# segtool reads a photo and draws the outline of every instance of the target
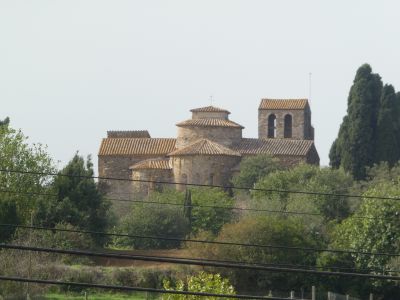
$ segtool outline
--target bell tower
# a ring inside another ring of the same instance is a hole
[[[311,110],[307,99],[262,99],[258,111],[258,137],[261,138],[297,139],[304,140],[314,140],[314,129],[311,124]]]

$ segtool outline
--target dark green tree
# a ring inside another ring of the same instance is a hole
[[[90,156],[85,163],[84,158],[76,154],[73,158],[59,174],[52,184],[52,188],[57,197],[51,201],[51,199],[43,200],[39,205],[36,217],[38,222],[48,226],[54,226],[61,222],[65,222],[82,229],[94,231],[106,231],[109,224],[109,217],[108,210],[110,206],[109,202],[104,199],[103,195],[99,192],[97,184],[92,177],[94,173]],[[96,244],[101,245],[106,241],[104,236],[93,234],[92,239]]]
[[[397,126],[396,126],[398,115],[395,91],[392,85],[385,85],[383,88],[380,102],[380,106],[377,121],[376,145],[375,162],[384,161],[388,161],[389,166],[393,166],[395,162],[399,160],[399,151]]]
[[[8,117],[7,116],[4,120],[0,120],[0,126],[8,126],[10,121]]]
[[[291,247],[316,247],[320,245],[314,238],[315,236],[311,233],[300,219],[289,218],[273,216],[251,216],[249,215],[234,223],[224,225],[216,240],[217,241],[229,241],[237,243],[244,243],[270,245],[283,245]],[[275,264],[296,264],[313,265],[317,257],[316,253],[311,252],[293,251],[282,249],[243,247],[227,247],[219,245],[200,245],[192,245],[193,252],[197,250],[199,256],[211,259],[241,261],[250,263]],[[236,269],[217,270],[228,277],[238,290],[245,292],[256,290],[265,294],[270,290],[283,290],[288,286],[295,289],[307,288],[310,284],[310,278],[304,274],[287,274],[276,272],[265,272],[253,270]]]
[[[15,201],[14,201],[7,199],[2,198],[1,200],[0,198],[0,223],[7,224],[19,224],[20,222],[17,213],[17,207]],[[11,237],[15,231],[15,227],[1,227],[0,230],[0,242],[2,242],[6,241],[11,238]]]
[[[168,238],[166,239],[150,239],[127,237],[118,237],[114,239],[114,243],[120,247],[132,247],[136,249],[170,249],[180,247],[181,243],[178,239],[183,238],[189,233],[189,223],[185,216],[182,208],[178,206],[152,205],[139,204],[135,204],[130,214],[126,215],[122,220],[120,225],[116,228],[118,233],[124,233],[132,235],[153,236],[159,236]]]
[[[373,165],[375,158],[375,153],[377,129],[377,123],[378,111],[382,89],[382,82],[379,75],[372,73],[372,69],[368,64],[364,64],[358,69],[352,86],[349,93],[347,115],[344,119],[339,132],[338,138],[334,143],[330,153],[331,166],[336,167],[342,166],[345,170],[350,172],[356,179],[361,179],[365,177],[365,167]]]

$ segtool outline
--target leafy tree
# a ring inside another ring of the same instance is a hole
[[[261,190],[254,191],[252,194],[258,204],[257,207],[274,209],[281,211],[300,211],[314,213],[320,213],[325,220],[332,220],[338,218],[344,218],[350,213],[350,207],[348,199],[344,197],[317,194],[313,195],[297,193],[292,193],[289,191],[303,191],[316,192],[330,194],[346,194],[353,184],[352,178],[341,170],[333,170],[329,168],[320,168],[316,166],[302,164],[295,167],[289,170],[275,172],[268,175],[256,183],[256,188]],[[282,192],[271,192],[271,190],[279,190]],[[314,219],[307,216],[310,221]],[[263,189],[268,191],[261,191]]]
[[[398,137],[397,126],[394,125],[398,117],[399,117],[398,112],[396,109],[396,97],[394,88],[390,85],[385,85],[383,88],[380,103],[380,107],[377,121],[376,154],[375,162],[383,161],[387,161],[391,167],[399,158],[399,152]]]
[[[370,166],[374,163],[377,131],[377,115],[382,88],[382,83],[379,75],[372,73],[372,69],[368,64],[364,64],[358,69],[352,86],[349,93],[347,115],[344,119],[339,131],[339,135],[330,152],[330,159],[332,167],[342,166],[345,170],[350,172],[357,179],[361,179],[365,177],[365,167]]]
[[[307,230],[302,221],[297,219],[267,216],[246,216],[236,223],[229,224],[225,224],[215,241],[229,241],[239,243],[259,244],[270,245],[277,245],[308,247],[315,247],[317,243],[314,241],[314,237],[311,232]],[[210,245],[206,247],[194,246],[201,255],[214,259],[238,261],[251,263],[274,264],[314,264],[316,259],[316,254],[312,252],[308,252],[268,248],[244,247],[236,247],[221,245]],[[295,288],[305,287],[308,285],[307,278],[304,274],[289,276],[286,274],[274,272],[266,272],[251,270],[244,270],[230,269],[222,273],[231,279],[237,289],[247,291],[256,289],[262,291],[278,289],[284,290],[288,286]]]
[[[0,172],[0,185],[3,191],[1,192],[0,201],[14,202],[16,207],[17,215],[20,222],[29,223],[31,213],[36,207],[38,202],[39,194],[48,192],[48,187],[51,178],[43,174],[55,172],[53,162],[43,146],[39,144],[28,145],[27,139],[21,131],[17,131],[8,126],[0,126],[0,170],[12,170],[17,172]],[[18,171],[36,173],[37,174],[19,173]],[[5,193],[6,190],[10,192]]]
[[[154,205],[150,206],[145,204],[135,205],[135,206],[130,214],[124,217],[117,229],[118,233],[124,233],[133,235],[152,236],[160,236],[168,238],[184,238],[187,233],[188,235],[189,226],[188,221],[185,217],[181,207],[158,205]],[[149,249],[164,248],[162,249],[176,248],[180,246],[180,242],[176,240],[152,239],[139,238],[118,237],[114,241],[117,246],[128,247],[133,247],[136,249]]]
[[[223,225],[231,220],[233,216],[233,211],[223,207],[233,207],[234,199],[221,189],[217,188],[206,188],[191,188],[188,192],[190,191],[191,199],[190,219],[191,233],[195,234],[201,231],[209,231],[215,234],[218,232]],[[169,189],[162,192],[155,192],[150,194],[148,198],[151,202],[170,203],[181,204],[181,210],[189,220],[187,206],[185,207],[185,193],[180,192],[173,189]],[[209,206],[219,206],[220,208],[207,207]]]
[[[38,211],[36,215],[37,221],[43,225],[52,226],[61,222],[65,222],[82,229],[94,231],[105,231],[109,224],[109,220],[108,209],[110,206],[109,202],[105,200],[99,191],[96,183],[92,177],[94,175],[92,162],[89,156],[86,162],[80,155],[76,154],[73,158],[58,174],[51,186],[52,190],[57,196],[54,198],[41,201],[38,205]],[[107,239],[103,236],[93,234],[92,239],[98,244],[103,244]]]
[[[224,224],[230,222],[233,216],[233,211],[225,208],[233,207],[234,199],[221,189],[217,188],[193,188],[191,191],[191,196],[193,208],[191,212],[192,218],[191,222],[192,232],[194,235],[200,231],[210,231],[215,234],[217,234]],[[219,206],[220,208],[205,207],[207,206]]]
[[[395,182],[400,176],[400,162],[396,162],[393,166],[390,166],[388,162],[382,160],[382,162],[375,164],[371,167],[366,167],[366,172],[367,174],[365,180],[355,182],[354,186],[352,189],[354,194],[362,194],[369,189],[374,188],[378,185],[383,184],[389,182]]]
[[[246,157],[241,161],[240,166],[240,173],[233,177],[233,182],[234,186],[239,187],[245,187],[252,188],[257,181],[263,177],[274,171],[283,169],[282,164],[280,164],[278,159],[266,154]]]
[[[232,295],[235,295],[235,291],[233,287],[228,280],[221,277],[220,274],[209,274],[201,271],[198,275],[188,277],[186,282],[179,279],[173,288],[169,280],[164,280],[163,285],[165,290],[173,290],[182,291],[197,292]],[[204,299],[204,297],[200,296],[191,296],[171,294],[167,294],[163,296],[163,299],[168,300],[193,299],[191,300],[200,299]],[[207,297],[206,299],[213,300],[217,300],[217,297]]]
[[[399,250],[400,245],[398,242],[400,238],[400,204],[398,201],[377,199],[364,199],[358,211],[347,219],[337,226],[332,240],[338,247],[343,248],[345,247],[368,252],[395,252]],[[393,197],[398,197],[400,190],[399,185],[399,179],[395,182],[386,182],[369,189],[364,196]],[[391,257],[382,256],[353,255],[356,265],[361,268],[377,268],[382,269]]]
[[[400,202],[391,200],[375,199],[369,199],[365,198],[359,208],[354,214],[335,227],[331,236],[331,240],[330,247],[336,249],[350,249],[362,252],[375,252],[398,253],[400,249],[400,220],[399,216],[400,210]],[[333,265],[345,268],[370,269],[380,272],[385,272],[389,267],[392,262],[391,257],[380,255],[344,254],[338,253],[326,253],[320,257],[319,264],[327,268]],[[336,285],[340,290],[350,285],[357,289],[361,296],[365,295],[364,291],[368,290],[366,286],[373,287],[377,293],[385,294],[386,290],[388,291],[392,289],[392,283],[388,282],[376,281],[365,282],[364,280],[357,280],[351,281],[341,280],[337,280]],[[397,197],[400,192],[399,184],[400,178],[392,182],[385,182],[377,184],[365,192],[365,196],[391,197]]]

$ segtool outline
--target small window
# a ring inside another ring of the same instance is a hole
[[[292,138],[292,116],[288,114],[284,117],[284,138]]]
[[[271,114],[268,118],[268,138],[275,138],[276,136],[276,116],[273,114]]]

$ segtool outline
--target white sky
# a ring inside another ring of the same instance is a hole
[[[308,97],[308,74],[312,72],[312,116],[316,134],[316,144],[323,166],[328,164],[328,153],[345,112],[348,92],[357,68],[366,61],[389,83],[400,89],[400,46],[400,1],[345,0],[335,1],[313,0],[243,0],[153,1],[93,0],[35,1],[0,0],[0,118],[10,116],[13,127],[22,129],[32,142],[47,144],[50,154],[64,165],[78,149],[82,155],[92,154],[96,163],[99,144],[107,130],[148,129],[153,137],[176,137],[175,123],[190,118],[189,109],[210,104],[209,96],[213,95],[215,105],[232,111],[231,119],[245,126],[244,137],[257,137],[257,108],[261,97],[289,98]]]

